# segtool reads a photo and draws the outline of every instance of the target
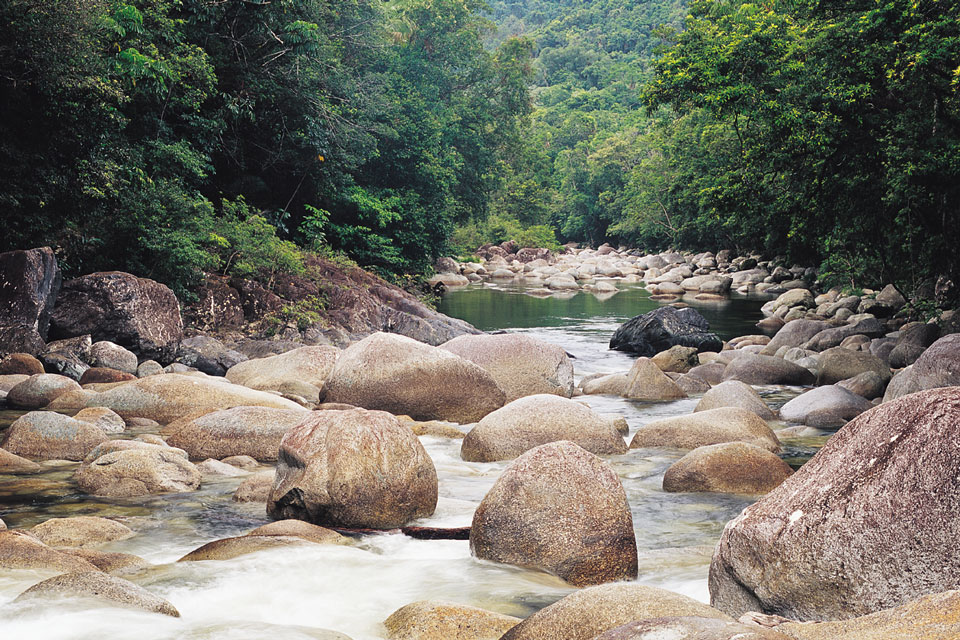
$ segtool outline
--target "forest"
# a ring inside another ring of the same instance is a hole
[[[894,282],[911,290],[960,273],[960,2],[939,0],[770,0],[752,3],[723,0],[491,0],[271,0],[10,0],[0,5],[0,203],[7,221],[0,249],[53,245],[68,273],[118,268],[161,280],[185,295],[207,269],[243,275],[267,269],[297,269],[300,251],[343,252],[361,265],[395,278],[426,273],[441,254],[467,255],[481,243],[515,239],[525,245],[558,247],[560,242],[619,243],[646,249],[734,249],[819,266],[823,281],[855,287]]]

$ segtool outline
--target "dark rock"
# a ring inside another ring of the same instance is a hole
[[[243,354],[228,348],[217,339],[202,335],[198,335],[182,340],[177,355],[177,360],[186,365],[213,376],[225,376],[228,369],[237,364],[248,359]]]
[[[920,389],[930,389],[960,385],[960,333],[946,335],[935,342],[917,359],[913,366],[916,381]]]
[[[869,400],[883,396],[886,386],[889,381],[884,379],[881,375],[874,371],[866,371],[853,377],[838,382],[837,386],[841,387]]]
[[[240,292],[231,286],[225,277],[209,276],[197,292],[197,302],[190,307],[189,315],[194,325],[204,330],[240,327],[245,321],[245,312]]]
[[[552,256],[550,249],[540,248],[522,248],[517,251],[517,260],[523,263],[528,263],[540,259],[549,261]]]
[[[283,301],[278,295],[267,289],[260,283],[254,280],[235,278],[230,281],[231,288],[238,292],[244,318],[248,321],[256,321],[270,314],[280,310],[283,305]]]
[[[599,458],[569,441],[562,441],[543,445],[526,452],[507,467],[481,502],[474,515],[470,537],[471,552],[478,558],[548,571],[578,587],[635,578],[637,574],[637,549],[631,512],[624,489],[617,475]]]
[[[934,343],[940,336],[939,328],[935,324],[925,323],[915,323],[901,328],[899,336],[896,341],[896,345],[890,353],[889,360],[891,367],[899,369],[911,365],[921,356],[925,349]]]
[[[53,353],[67,355],[79,360],[89,365],[91,360],[91,351],[93,342],[89,333],[81,336],[48,342],[46,346],[45,353]]]
[[[633,318],[619,327],[612,337],[609,345],[611,349],[630,352],[642,356],[650,357],[675,345],[694,347],[700,352],[709,351],[720,351],[723,345],[722,341],[716,334],[708,332],[709,324],[704,317],[692,308],[677,309],[667,305]]]
[[[726,366],[723,376],[723,380],[736,380],[753,385],[779,384],[786,385],[812,385],[816,377],[807,369],[791,362],[771,356],[745,353],[737,356]]]
[[[82,361],[74,355],[55,352],[53,353],[44,353],[39,355],[39,361],[43,364],[44,370],[47,373],[68,377],[79,382],[90,367],[86,362]]]
[[[41,374],[45,372],[44,365],[36,358],[32,355],[25,353],[13,353],[0,360],[0,375],[29,375]]]
[[[44,348],[52,311],[61,285],[61,273],[52,249],[45,247],[29,250],[19,250],[0,253],[0,354],[23,352],[34,355],[40,353]]]
[[[177,299],[169,288],[155,281],[120,272],[99,272],[65,282],[57,299],[57,304],[52,317],[50,334],[52,338],[66,338],[90,334],[96,341],[107,340],[125,347],[144,359],[152,359],[168,364],[173,358],[182,335],[183,325]]]
[[[821,351],[838,346],[847,337],[859,334],[874,338],[883,336],[887,331],[877,318],[867,318],[855,323],[821,331],[802,346],[806,349],[816,351]]]
[[[960,456],[960,388],[947,388],[913,394],[870,410],[839,430],[810,461],[780,486],[726,525],[712,562],[709,579],[712,604],[735,617],[747,611],[761,611],[800,620],[830,620],[845,619],[900,605],[920,595],[960,588],[960,554],[956,553],[960,530],[957,507],[960,490],[957,461]]]
[[[831,327],[829,323],[823,321],[799,319],[790,322],[782,326],[773,338],[761,351],[761,355],[775,355],[781,347],[799,347],[808,341],[814,336],[820,332]]]

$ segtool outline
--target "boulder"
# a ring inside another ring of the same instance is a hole
[[[685,398],[686,394],[675,382],[668,377],[648,358],[640,357],[634,363],[627,375],[621,393],[623,397],[636,400],[653,402],[666,401]]]
[[[134,532],[128,527],[116,521],[101,517],[81,516],[49,519],[33,527],[30,532],[39,540],[50,547],[98,547],[109,542],[127,539],[134,536]]]
[[[55,550],[28,533],[17,531],[5,530],[0,532],[0,569],[7,570],[26,570],[63,573],[77,571],[89,571],[96,570],[95,566],[86,560]]]
[[[45,373],[44,365],[35,357],[27,353],[12,353],[0,360],[0,375],[24,375],[28,376]]]
[[[581,388],[583,393],[587,395],[602,394],[619,395],[623,395],[627,387],[628,379],[627,375],[623,374],[610,374],[608,375],[600,375],[589,380],[585,380],[581,382]]]
[[[507,403],[521,397],[539,394],[553,394],[570,398],[573,391],[573,363],[562,348],[524,334],[497,334],[463,335],[443,344],[441,348],[476,364],[489,373],[504,392]]]
[[[891,367],[899,369],[913,364],[927,348],[935,342],[940,336],[940,329],[936,324],[928,323],[912,323],[901,328],[899,336],[889,355],[889,363]]]
[[[597,586],[576,591],[553,604],[533,614],[502,636],[503,640],[590,640],[609,630],[628,623],[660,617],[689,616],[713,618],[732,623],[732,619],[716,609],[688,597],[655,587],[636,584],[615,584]],[[665,636],[665,640],[677,636]]]
[[[165,424],[186,416],[242,406],[260,406],[292,410],[303,410],[298,404],[273,394],[228,383],[222,379],[178,374],[164,374],[138,379],[95,394],[78,407],[108,407],[124,418],[146,418]],[[68,407],[57,405],[58,409]]]
[[[686,373],[700,364],[697,349],[692,347],[687,347],[676,345],[655,355],[651,360],[662,372]]]
[[[246,455],[262,462],[273,462],[277,460],[281,440],[292,428],[312,414],[304,409],[279,409],[264,407],[241,406],[209,413],[198,417],[187,417],[173,422],[163,429],[168,445],[184,449],[192,459],[221,458],[238,455]]]
[[[6,401],[10,406],[28,409],[39,409],[46,406],[60,395],[70,391],[78,391],[82,389],[77,382],[64,376],[44,373],[31,376],[26,380],[18,384],[9,390]]]
[[[227,379],[234,383],[260,390],[272,390],[300,396],[311,402],[319,402],[324,394],[324,386],[340,354],[340,350],[331,346],[306,346],[275,355],[247,360],[234,365],[226,373]]]
[[[132,352],[112,342],[106,341],[99,341],[91,345],[88,363],[93,367],[101,367],[118,370],[130,374],[135,374],[138,366],[137,356]]]
[[[65,282],[60,291],[51,321],[50,336],[57,339],[90,334],[95,341],[108,340],[131,350],[141,358],[169,362],[173,359],[182,336],[183,327],[178,300],[169,288],[155,281],[121,272],[101,272],[87,275]]]
[[[481,559],[543,570],[554,574],[577,587],[636,578],[638,568],[637,549],[631,512],[625,492],[618,477],[602,460],[571,442],[561,441],[534,448],[513,461],[502,473],[475,511],[470,534],[471,553]]]
[[[801,288],[792,288],[782,294],[776,299],[771,307],[771,312],[776,312],[776,310],[782,307],[791,308],[799,306],[808,309],[814,308],[816,306],[813,295],[809,290]]]
[[[160,443],[146,442],[139,440],[108,440],[98,445],[93,449],[89,453],[83,460],[84,463],[90,463],[102,456],[110,453],[135,449],[140,450],[161,450],[179,455],[185,460],[189,460],[186,452],[181,449],[170,447],[165,443]]]
[[[654,618],[622,625],[597,636],[592,640],[794,640],[791,636],[785,635],[776,631],[755,626],[726,621],[721,619],[692,616],[675,616]]]
[[[777,455],[763,448],[743,442],[728,442],[700,447],[688,453],[668,468],[663,479],[663,490],[670,492],[711,492],[753,494],[767,493],[776,487],[792,474],[792,469]]]
[[[837,386],[843,388],[869,400],[883,396],[888,381],[876,372],[872,371],[866,371],[855,376],[838,382]]]
[[[729,442],[746,442],[775,453],[780,452],[780,443],[765,421],[751,411],[735,407],[724,407],[698,412],[690,415],[661,419],[642,426],[635,434],[629,448],[654,447],[671,447],[683,449],[695,449],[702,446]]]
[[[684,374],[678,376],[674,381],[681,390],[688,394],[702,394],[710,390],[711,385],[700,377],[692,376],[688,374]]]
[[[90,423],[99,428],[106,434],[122,433],[126,427],[124,420],[117,414],[109,409],[101,407],[83,409],[72,417],[77,420]]]
[[[4,449],[0,448],[0,474],[8,474],[12,475],[36,473],[40,471],[42,467],[38,464],[32,461],[12,453]]]
[[[913,363],[913,369],[916,382],[920,389],[930,389],[960,385],[960,333],[946,335],[935,342]]]
[[[444,349],[433,347],[396,334],[376,333],[350,346],[342,352],[328,379],[326,401],[344,403],[369,409],[377,409],[410,416],[418,420],[449,420],[463,424],[475,422],[505,403],[505,394],[491,375],[479,366]]]
[[[247,359],[245,355],[227,347],[220,340],[204,335],[197,335],[183,340],[180,344],[176,357],[178,362],[212,376],[224,376],[229,369]]]
[[[737,617],[749,609],[802,620],[830,620],[850,618],[902,604],[918,596],[960,587],[960,554],[956,554],[956,542],[960,537],[960,519],[955,516],[960,485],[956,462],[960,455],[960,389],[950,388],[917,393],[872,409],[842,428],[797,473],[726,525],[712,562],[709,579],[712,604]]]
[[[102,455],[90,462],[84,462],[76,472],[74,478],[80,489],[89,494],[108,497],[132,497],[152,494],[193,491],[199,488],[202,476],[195,466],[174,450],[155,446],[151,448],[140,448],[116,451]]]
[[[60,548],[59,551],[87,561],[99,570],[114,575],[139,571],[150,567],[150,563],[138,556],[126,553],[112,552],[107,552],[86,548],[75,547],[71,548]]]
[[[234,477],[247,476],[246,472],[229,464],[212,458],[209,458],[196,464],[196,467],[203,476],[211,476]]]
[[[781,347],[798,347],[804,344],[820,332],[831,327],[829,323],[817,320],[799,319],[785,324],[780,328],[772,339],[761,351],[761,355],[775,355]]]
[[[960,620],[957,615],[960,610],[960,591],[953,590],[918,598],[900,606],[847,620],[812,623],[802,623],[787,621],[775,626],[773,630],[784,633],[796,640],[902,640],[909,639],[936,640],[956,640],[960,631]]]
[[[274,536],[247,535],[216,540],[205,544],[180,558],[177,562],[187,562],[217,560],[217,561],[228,560],[260,551],[306,544],[308,541],[300,537],[286,536]]]
[[[835,347],[821,352],[817,358],[819,374],[817,380],[817,385],[831,385],[871,370],[881,377],[884,383],[888,382],[891,377],[890,368],[881,360],[869,352],[861,351],[855,351],[841,347]]]
[[[774,420],[776,416],[759,395],[749,384],[735,380],[727,380],[708,390],[699,401],[694,411],[697,412],[724,407],[736,407],[752,411],[764,420]]]
[[[794,363],[776,357],[747,353],[740,353],[725,367],[722,380],[736,380],[753,385],[811,385],[816,381],[813,373],[807,369]]]
[[[0,447],[16,455],[34,459],[47,460],[59,459],[81,461],[97,445],[107,440],[106,434],[94,425],[51,411],[31,411],[14,421],[4,435]]]
[[[710,362],[695,367],[689,371],[687,375],[700,379],[712,385],[719,385],[723,380],[723,374],[727,364],[720,362]]]
[[[36,584],[18,596],[14,601],[21,603],[37,600],[60,602],[68,598],[94,599],[109,605],[135,609],[177,617],[181,616],[172,604],[129,581],[97,571],[80,571],[53,577]]]
[[[407,605],[392,613],[384,622],[388,635],[388,640],[498,640],[507,631],[521,621],[521,619],[473,607],[451,603],[432,601],[419,601]]]
[[[53,250],[47,247],[28,250],[18,250],[0,253],[0,354],[20,353],[39,354],[44,348],[52,311],[61,285],[61,274]]]
[[[136,376],[139,378],[155,375],[164,374],[164,369],[160,364],[153,360],[148,360],[141,363],[140,364],[137,369]]]
[[[92,367],[85,370],[79,379],[79,383],[83,385],[103,383],[114,383],[128,381],[136,379],[136,376],[125,372],[114,369],[98,367]]]
[[[610,348],[649,357],[676,345],[696,348],[698,352],[711,351],[721,351],[723,342],[716,334],[708,332],[709,324],[696,310],[689,308],[679,309],[667,306],[636,316],[619,327],[613,335],[609,344]]]
[[[314,543],[343,545],[349,544],[350,539],[332,530],[296,519],[288,519],[269,523],[248,532],[247,536],[274,536],[297,537]]]
[[[550,394],[539,394],[518,399],[487,415],[465,436],[461,448],[461,456],[465,461],[484,462],[512,459],[537,446],[562,440],[568,440],[595,454],[621,454],[627,452],[627,446],[611,422],[580,403]]]
[[[792,399],[782,406],[780,411],[781,419],[788,422],[797,423],[824,429],[838,428],[862,413],[872,408],[873,404],[867,399],[837,385],[826,385],[806,392]]]
[[[254,469],[260,466],[257,460],[251,456],[245,455],[233,455],[222,458],[221,462],[231,465],[239,469],[248,470]]]
[[[875,318],[869,317],[852,324],[847,324],[843,326],[823,330],[818,333],[802,346],[806,349],[816,351],[822,351],[839,346],[842,341],[850,336],[861,334],[873,338],[882,337],[886,332],[884,325]]]
[[[245,479],[238,487],[233,496],[233,501],[240,502],[259,502],[266,503],[269,498],[275,476],[275,472],[271,470],[256,473]]]
[[[268,515],[275,519],[296,518],[323,526],[363,528],[392,528],[405,525],[415,519],[431,515],[435,510],[438,494],[437,474],[431,459],[413,432],[387,412],[356,409],[343,411],[332,410],[316,412],[291,430],[282,439],[275,481],[267,505]]]

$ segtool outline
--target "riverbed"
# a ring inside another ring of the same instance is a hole
[[[472,559],[467,541],[421,541],[393,533],[357,537],[351,546],[306,545],[265,551],[232,560],[176,563],[177,558],[211,540],[244,533],[268,521],[262,503],[238,504],[231,497],[242,478],[206,480],[198,492],[133,499],[103,499],[81,494],[70,480],[76,464],[46,464],[43,473],[31,476],[0,476],[0,515],[10,528],[30,527],[51,517],[98,515],[119,519],[137,532],[136,537],[101,548],[140,555],[155,566],[127,577],[173,603],[183,616],[179,619],[79,602],[50,602],[42,608],[26,608],[9,602],[45,575],[10,571],[0,574],[0,636],[14,638],[48,639],[61,638],[261,638],[268,634],[284,639],[323,637],[315,629],[333,629],[357,640],[385,638],[382,621],[399,607],[417,600],[441,599],[523,617],[571,592],[572,588],[551,575]],[[666,588],[708,602],[707,579],[710,555],[724,524],[757,498],[752,496],[664,493],[660,487],[665,469],[684,452],[665,449],[641,449],[605,458],[623,481],[631,507],[640,555],[638,583]],[[627,287],[611,297],[602,298],[583,292],[570,296],[533,297],[521,288],[483,284],[449,292],[440,303],[440,311],[464,319],[485,330],[521,331],[561,346],[574,357],[576,379],[592,373],[626,371],[634,358],[606,348],[610,336],[621,322],[658,306],[641,287]],[[469,526],[473,511],[508,463],[466,463],[459,458],[460,441],[426,436],[420,439],[438,467],[440,500],[436,514],[417,523],[429,526]],[[656,419],[693,412],[698,397],[665,403],[641,403],[608,396],[578,397],[596,410],[625,415],[632,435],[640,426]],[[722,302],[695,305],[724,339],[755,332],[762,300],[736,297]],[[787,440],[785,458],[795,466],[810,456],[823,439]],[[798,393],[799,389],[759,388],[774,408]]]

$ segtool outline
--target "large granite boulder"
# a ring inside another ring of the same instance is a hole
[[[817,380],[817,385],[831,385],[869,371],[877,373],[886,384],[892,376],[889,366],[876,356],[868,352],[862,351],[856,351],[841,347],[835,347],[821,352],[817,358],[819,374]]]
[[[854,335],[865,335],[870,338],[880,338],[887,332],[884,326],[878,319],[870,317],[863,319],[856,323],[834,328],[826,329],[818,333],[801,346],[806,349],[816,351],[822,351],[839,346],[844,339]]]
[[[680,616],[692,616],[718,619],[731,623],[732,619],[723,613],[692,598],[655,587],[636,584],[610,584],[578,590],[532,615],[506,633],[501,640],[591,640],[600,634],[624,624],[654,618]],[[676,638],[680,640],[682,636],[659,636],[664,640]]]
[[[491,375],[479,366],[446,350],[430,346],[400,335],[377,333],[349,346],[342,352],[328,379],[326,401],[385,411],[398,415],[408,415],[418,420],[446,420],[462,423],[476,422],[505,403],[505,394]]]
[[[0,569],[7,570],[26,570],[62,573],[78,571],[90,571],[97,570],[95,566],[86,560],[52,548],[48,546],[29,533],[4,529],[0,534]]]
[[[110,542],[127,539],[134,536],[133,530],[119,522],[107,518],[87,516],[77,516],[73,517],[49,519],[33,527],[30,531],[37,539],[51,547],[75,547],[79,548],[98,547]]]
[[[260,390],[271,390],[300,396],[311,402],[319,402],[325,394],[324,386],[340,354],[340,350],[331,346],[305,346],[275,355],[247,360],[231,367],[226,373],[227,379],[234,383]]]
[[[956,553],[960,530],[957,506],[960,484],[956,463],[960,455],[960,388],[947,388],[917,393],[869,410],[836,433],[813,458],[783,484],[726,525],[713,559],[709,579],[712,604],[737,617],[747,611],[761,611],[800,620],[829,620],[849,618],[896,606],[922,595],[960,587],[960,554]]]
[[[920,389],[929,389],[960,385],[960,333],[947,334],[932,344],[913,364],[913,373],[916,383]]]
[[[667,401],[685,398],[687,394],[671,379],[660,370],[649,358],[641,357],[635,361],[622,384],[619,391],[622,396],[630,399],[651,402]]]
[[[0,355],[19,352],[35,355],[44,350],[51,314],[61,283],[61,273],[52,249],[44,247],[28,250],[18,250],[0,253]]]
[[[922,355],[924,351],[940,337],[940,329],[936,324],[919,322],[906,325],[900,329],[900,334],[889,354],[889,363],[892,368],[899,369],[911,365]]]
[[[61,602],[69,598],[95,599],[107,605],[129,608],[176,617],[181,617],[176,608],[166,600],[127,580],[98,571],[84,571],[64,574],[39,582],[18,596],[15,601],[19,603],[41,600],[48,602]]]
[[[540,446],[525,453],[507,467],[481,502],[474,514],[470,536],[470,550],[478,558],[548,571],[578,587],[635,578],[638,570],[637,550],[632,517],[626,494],[617,475],[602,460],[571,442],[561,441]]]
[[[107,340],[129,349],[143,359],[152,359],[168,364],[174,357],[183,334],[183,324],[177,299],[169,288],[155,281],[121,272],[100,272],[87,275],[65,282],[59,293],[51,321],[50,336],[57,339],[90,334],[95,341]]]
[[[736,356],[725,368],[722,376],[723,380],[736,380],[753,385],[812,385],[816,378],[811,371],[792,362],[771,356],[747,353],[743,353]]]
[[[780,328],[768,344],[759,352],[764,355],[774,356],[781,347],[798,347],[804,344],[821,331],[831,328],[830,324],[824,321],[802,319],[798,319],[787,323]]]
[[[93,367],[99,367],[117,370],[130,374],[136,374],[138,363],[137,356],[131,351],[110,341],[99,341],[90,346],[88,363]]]
[[[223,458],[238,455],[248,455],[261,462],[273,462],[277,460],[281,440],[292,428],[311,415],[306,409],[281,409],[266,407],[241,406],[205,414],[198,417],[186,417],[171,423],[163,430],[168,445],[184,449],[192,459]]]
[[[485,416],[464,438],[461,448],[461,457],[467,461],[489,462],[514,458],[535,447],[551,442],[568,440],[595,454],[619,454],[627,452],[627,446],[612,422],[583,405],[575,401],[548,394],[541,394],[520,398]]]
[[[700,352],[709,351],[719,352],[722,348],[722,340],[715,334],[709,332],[709,323],[695,310],[691,308],[677,309],[668,305],[635,317],[620,326],[611,338],[609,345],[611,349],[625,351],[642,356],[650,357],[675,345],[694,347]]]
[[[296,518],[323,526],[389,529],[405,525],[418,518],[429,516],[434,512],[438,497],[438,481],[434,464],[413,432],[387,412],[356,409],[319,411],[292,429],[282,438],[275,481],[267,505],[268,515],[275,519]]]
[[[507,402],[526,396],[538,394],[553,394],[570,398],[573,391],[573,363],[562,348],[524,334],[513,333],[509,334],[497,334],[463,335],[443,344],[441,348],[472,362],[484,369],[491,375],[505,393]]]
[[[729,442],[698,447],[670,466],[665,473],[663,480],[663,490],[670,492],[713,492],[751,494],[767,493],[778,486],[792,474],[792,469],[777,455],[763,448],[743,442]]]
[[[175,449],[157,446],[149,448],[140,448],[121,450],[101,455],[89,462],[84,462],[76,472],[74,478],[81,490],[93,495],[111,497],[133,497],[152,494],[188,492],[199,488],[202,477],[200,471]]]
[[[4,435],[0,447],[11,453],[31,459],[48,460],[58,459],[80,461],[95,447],[108,439],[105,433],[95,425],[51,411],[31,411],[14,421]]]
[[[44,373],[31,376],[27,379],[17,384],[9,390],[6,400],[9,406],[26,409],[39,409],[45,407],[58,397],[68,392],[81,390],[80,385],[75,381],[65,376]]]
[[[702,446],[727,442],[746,442],[776,453],[780,451],[780,442],[765,421],[752,411],[736,407],[723,407],[694,413],[690,415],[672,417],[651,422],[639,428],[630,443],[630,448],[657,447],[671,447],[683,449],[695,449]]]
[[[790,400],[781,407],[780,414],[782,420],[825,429],[841,427],[849,421],[873,407],[870,401],[838,385],[827,385],[812,389]]]
[[[225,376],[226,372],[232,367],[247,360],[247,356],[235,350],[229,348],[219,340],[209,336],[198,335],[182,340],[177,351],[176,358],[178,362],[212,376]]]
[[[182,417],[240,406],[261,406],[281,409],[300,410],[300,405],[276,395],[229,383],[221,378],[175,374],[164,374],[151,376],[124,383],[84,399],[81,406],[69,406],[66,400],[51,407],[59,410],[63,409],[93,407],[108,407],[124,418],[147,418],[162,424],[167,424]]]
[[[737,407],[754,412],[761,418],[765,420],[774,420],[776,416],[759,395],[749,384],[735,380],[727,380],[708,390],[699,401],[694,411],[696,412],[725,407]]]

